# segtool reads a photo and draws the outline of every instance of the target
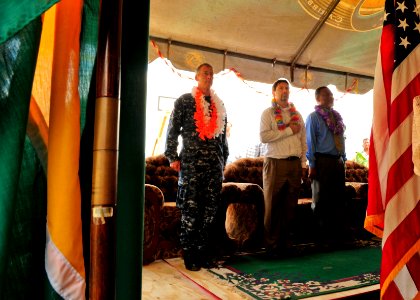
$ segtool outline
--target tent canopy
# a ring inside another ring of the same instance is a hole
[[[294,86],[313,88],[321,85],[334,84],[340,90],[364,93],[372,88],[374,72],[383,18],[383,1],[377,0],[234,0],[228,1],[214,0],[151,0],[150,37],[156,44],[163,56],[168,57],[177,69],[194,70],[201,62],[208,62],[214,66],[215,72],[232,68],[238,71],[245,79],[270,83],[281,77],[291,79]],[[150,61],[158,56],[157,51],[151,46],[149,53]]]
[[[260,121],[262,111],[271,106],[271,84],[244,81],[231,71],[222,71],[214,75],[213,87],[224,103],[231,126],[229,140],[229,162],[246,155],[246,149],[260,143],[259,133]],[[169,60],[157,58],[148,65],[147,92],[146,131],[145,151],[146,156],[158,155],[164,152],[165,147],[167,124],[175,100],[181,95],[190,91],[195,84],[194,73],[174,68]],[[335,97],[334,107],[340,112],[346,125],[346,148],[347,158],[353,160],[356,151],[362,150],[362,141],[369,136],[372,123],[373,105],[373,91],[363,94],[342,93],[336,90],[334,86],[329,86]],[[316,103],[314,90],[298,88],[292,86],[290,90],[290,99],[305,120],[313,110]]]

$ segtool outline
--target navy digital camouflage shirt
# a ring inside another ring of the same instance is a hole
[[[191,93],[187,93],[178,98],[175,102],[174,107],[169,122],[167,132],[165,155],[170,162],[181,160],[181,174],[189,164],[203,164],[212,169],[220,169],[222,172],[229,154],[226,136],[226,126],[227,118],[225,118],[225,124],[223,133],[214,138],[204,140],[199,137],[196,126],[194,116],[196,109],[195,100]],[[182,147],[179,156],[177,152],[179,134],[182,138]]]

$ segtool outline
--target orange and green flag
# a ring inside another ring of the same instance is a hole
[[[78,172],[79,168],[80,140],[80,99],[78,90],[80,38],[82,9],[82,0],[62,0],[57,6],[55,20],[55,27],[51,90],[48,149],[47,238],[45,258],[45,266],[50,283],[56,291],[66,299],[81,299],[85,297],[86,284],[83,254],[80,185]]]
[[[59,1],[31,0],[0,1],[0,141],[0,228],[0,299],[37,299],[48,298],[85,299],[86,289],[82,235],[82,200],[79,176],[80,138],[86,119],[86,109],[96,53],[98,25],[99,1],[65,0]]]

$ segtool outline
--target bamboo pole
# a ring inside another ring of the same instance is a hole
[[[116,222],[117,186],[120,101],[120,78],[121,28],[122,0],[102,0],[101,7],[97,60],[97,72],[94,132],[91,217],[90,242],[90,266],[89,299],[115,299],[115,260]]]

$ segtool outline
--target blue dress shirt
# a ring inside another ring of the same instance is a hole
[[[345,148],[344,146],[343,153],[339,153],[335,145],[334,139],[334,135],[328,128],[325,122],[320,115],[316,112],[312,112],[307,118],[306,123],[306,138],[308,150],[307,151],[306,156],[309,162],[309,167],[315,167],[315,153],[319,153],[332,155],[337,156],[342,156],[343,160],[346,161]],[[343,145],[344,145],[344,136],[341,136]]]

